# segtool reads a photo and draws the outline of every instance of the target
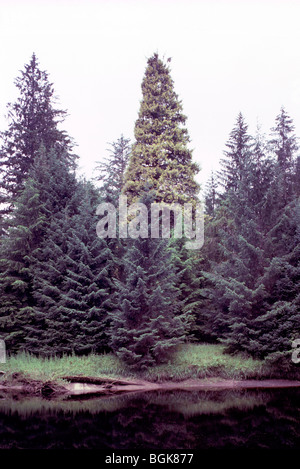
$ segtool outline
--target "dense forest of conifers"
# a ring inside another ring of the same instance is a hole
[[[291,366],[292,341],[300,337],[300,160],[292,120],[283,107],[279,112],[268,140],[261,133],[251,136],[243,116],[239,114],[226,144],[220,172],[212,175],[203,192],[195,180],[199,167],[193,161],[181,102],[176,94],[168,66],[155,53],[148,61],[142,84],[142,99],[134,131],[134,143],[123,136],[111,144],[111,150],[95,169],[95,181],[86,181],[76,177],[76,157],[73,139],[60,129],[67,113],[56,108],[53,86],[34,55],[15,82],[19,92],[16,102],[8,105],[9,117],[7,129],[1,133],[0,152],[0,226],[1,234],[0,257],[0,338],[5,340],[8,353],[13,354],[23,350],[40,355],[85,354],[112,351],[131,366],[140,369],[165,361],[177,345],[184,341],[224,343],[228,352],[241,352],[270,361],[284,368]],[[152,202],[183,203],[205,198],[205,243],[200,250],[185,249],[185,238],[98,238],[96,207],[103,202],[117,203],[120,194],[127,195],[129,203],[141,201],[147,206]]]

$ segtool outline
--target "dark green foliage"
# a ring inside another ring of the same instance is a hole
[[[100,195],[104,202],[112,203],[116,209],[117,216],[116,221],[117,225],[116,232],[119,233],[119,227],[118,223],[119,219],[118,215],[119,207],[119,197],[122,193],[123,185],[124,187],[125,172],[128,165],[130,153],[130,140],[125,138],[122,135],[117,141],[112,143],[109,155],[104,162],[100,162],[96,168],[100,176],[93,178],[97,181],[101,182]],[[114,269],[113,276],[119,279],[123,277],[122,259],[126,251],[126,240],[122,239],[118,237],[107,239],[107,243],[114,257]]]
[[[256,316],[261,299],[261,289],[256,283],[257,278],[263,271],[264,264],[263,253],[263,241],[255,215],[255,205],[252,194],[255,190],[252,178],[254,167],[249,143],[250,137],[247,133],[247,127],[241,114],[239,114],[236,126],[231,133],[227,146],[231,150],[225,154],[227,158],[223,161],[224,169],[223,183],[226,189],[222,197],[222,202],[208,228],[210,247],[205,250],[210,259],[210,272],[206,272],[207,283],[208,287],[205,292],[208,300],[213,302],[217,311],[211,321],[216,333],[220,336],[229,338],[231,325],[243,318],[252,318]],[[216,248],[217,253],[211,253],[212,248]],[[217,227],[217,233],[214,232]]]
[[[286,224],[273,231],[272,241],[278,250],[274,254],[264,274],[260,280],[266,291],[266,313],[257,319],[253,325],[255,330],[255,341],[258,346],[256,352],[263,357],[269,354],[273,359],[280,358],[280,354],[287,356],[290,360],[291,350],[291,341],[300,337],[300,297],[299,293],[300,277],[300,206],[299,200],[285,208]]]
[[[185,238],[98,239],[96,232],[96,207],[103,201],[112,203],[118,212],[118,196],[127,194],[129,203],[140,201],[148,207],[148,226],[150,222],[150,202],[196,203],[199,187],[194,178],[199,169],[192,159],[182,106],[175,92],[168,67],[155,53],[148,61],[142,85],[142,101],[135,127],[135,141],[132,148],[123,136],[112,144],[109,156],[98,167],[101,189],[97,191],[91,183],[77,180],[74,173],[75,165],[71,139],[57,127],[67,113],[55,108],[53,87],[46,72],[40,70],[35,54],[16,82],[20,96],[14,104],[9,104],[9,127],[2,135],[0,158],[0,209],[0,336],[5,339],[9,353],[25,350],[45,356],[68,353],[85,354],[112,350],[134,369],[141,370],[169,360],[177,346],[185,340],[222,341],[229,352],[244,352],[277,364],[283,370],[290,370],[292,341],[300,337],[300,158],[292,120],[282,107],[268,143],[259,133],[252,139],[243,116],[239,114],[226,146],[218,179],[212,174],[204,194],[206,209],[205,242],[201,252],[186,249]],[[218,190],[219,182],[223,189],[222,194]]]
[[[75,158],[70,152],[72,142],[66,134],[58,129],[57,124],[63,120],[65,112],[54,109],[53,88],[48,79],[47,73],[40,71],[35,55],[33,55],[30,64],[25,66],[25,72],[15,81],[21,95],[15,104],[10,105],[10,128],[2,134],[4,140],[1,152],[2,175],[1,186],[5,211],[11,215],[1,219],[3,227],[0,260],[1,264],[0,287],[2,300],[0,310],[0,334],[5,338],[9,354],[22,349],[41,354],[82,353],[107,349],[107,311],[109,307],[111,290],[110,267],[113,263],[106,243],[96,236],[96,207],[100,200],[97,192],[88,184],[78,183],[73,170]]]
[[[214,218],[207,227],[209,246],[204,247],[204,254],[208,260],[208,267],[204,275],[206,279],[206,288],[202,291],[206,297],[205,310],[212,304],[213,318],[206,314],[212,333],[227,345],[227,350],[232,352],[245,351],[259,358],[266,358],[286,367],[291,358],[291,341],[300,335],[299,284],[299,262],[300,258],[299,245],[299,203],[295,180],[297,168],[295,157],[296,146],[291,118],[282,109],[269,147],[275,152],[268,156],[266,146],[258,135],[254,141],[254,146],[248,144],[251,140],[246,131],[247,127],[240,114],[236,126],[230,137],[229,144],[230,152],[226,153],[227,158],[223,163],[226,172],[223,180],[225,191]]]
[[[107,312],[110,308],[112,288],[111,273],[113,262],[110,250],[107,246],[105,240],[100,240],[96,235],[96,224],[95,211],[99,199],[93,187],[87,183],[80,183],[72,202],[76,202],[76,210],[73,214],[71,209],[72,203],[52,220],[48,236],[43,244],[36,254],[36,274],[34,283],[35,313],[35,322],[34,326],[27,327],[26,348],[31,351],[46,355],[68,353],[84,354],[92,352],[102,352],[108,349],[108,340],[107,336],[108,324]]]
[[[234,191],[238,189],[238,185],[247,174],[247,165],[249,161],[251,146],[251,138],[248,132],[248,127],[241,113],[239,113],[235,126],[230,135],[230,137],[226,145],[227,149],[224,153],[224,158],[221,160],[222,172],[219,172],[219,178],[220,182],[226,191],[230,190]]]
[[[90,184],[78,183],[74,175],[65,167],[64,163],[54,150],[47,152],[43,147],[37,155],[31,172],[31,176],[25,183],[25,187],[18,200],[17,208],[13,214],[9,235],[4,244],[1,261],[5,268],[0,278],[0,287],[5,299],[1,306],[1,333],[5,337],[9,351],[13,352],[21,349],[40,354],[84,353],[107,350],[107,311],[109,307],[112,288],[110,277],[113,263],[109,249],[104,241],[96,237],[96,208],[100,200],[98,194]]]
[[[55,109],[54,104],[54,92],[53,85],[49,82],[47,72],[41,71],[35,54],[33,54],[29,64],[25,65],[25,69],[15,81],[16,86],[19,91],[19,96],[16,102],[8,105],[9,125],[8,130],[2,133],[3,142],[0,153],[1,173],[1,201],[10,204],[17,193],[21,191],[41,145],[45,147],[47,153],[52,147],[64,160],[66,165],[74,168],[74,158],[71,154],[72,142],[65,132],[58,129],[58,123],[63,121],[66,115],[66,111]]]
[[[117,282],[118,292],[118,306],[112,315],[111,343],[113,351],[132,367],[139,369],[147,368],[154,364],[167,361],[175,347],[184,339],[185,333],[184,321],[186,316],[180,313],[180,305],[178,301],[178,292],[175,286],[176,276],[174,267],[172,263],[172,252],[168,245],[168,241],[164,239],[139,238],[135,240],[129,240],[126,254],[124,258],[125,282]],[[152,195],[146,193],[140,201],[148,207],[154,199]]]
[[[282,169],[282,174],[286,176],[292,173],[294,168],[294,160],[295,152],[298,150],[297,139],[294,133],[293,134],[294,128],[293,121],[287,113],[284,108],[281,108],[280,113],[276,118],[276,124],[272,131],[273,138],[271,139],[270,144],[275,155],[280,168]]]
[[[185,126],[186,118],[182,112],[182,105],[173,89],[173,84],[168,67],[159,58],[155,53],[148,61],[146,70],[142,85],[142,100],[138,118],[135,124],[135,141],[133,145],[123,191],[128,197],[129,202],[136,201],[142,194],[145,183],[151,184],[156,193],[156,202],[163,201],[167,203],[177,202],[181,203],[193,201],[199,190],[198,185],[193,178],[199,170],[198,166],[192,162],[192,152],[188,149],[189,137]]]
[[[173,251],[173,262],[176,274],[176,286],[179,292],[179,297],[182,313],[186,314],[186,329],[190,340],[208,341],[208,337],[204,331],[203,324],[204,319],[202,315],[203,301],[202,291],[204,278],[202,274],[203,264],[203,259],[201,251],[197,250],[190,250],[185,247],[186,240],[183,236],[182,238],[171,238],[169,244]]]
[[[25,347],[26,328],[35,318],[33,308],[35,304],[34,293],[34,283],[38,272],[36,258],[36,254],[52,232],[51,225],[53,218],[65,208],[72,195],[77,183],[74,175],[67,170],[64,163],[54,150],[46,152],[45,148],[41,147],[30,170],[30,177],[26,180],[24,188],[17,199],[10,221],[10,227],[1,247],[1,263],[0,288],[4,300],[0,308],[1,318],[1,331],[6,338],[8,347],[11,352]],[[46,263],[43,268],[45,271]]]
[[[294,192],[296,197],[300,197],[300,156],[298,156],[296,160],[295,168],[294,181]]]
[[[215,215],[215,211],[217,207],[218,199],[218,184],[213,171],[212,171],[209,179],[206,185],[205,190],[205,198],[204,196],[205,202],[205,212],[208,216],[212,217]]]
[[[24,325],[30,322],[32,317],[33,295],[33,291],[32,287],[34,271],[33,267],[34,263],[32,253],[35,248],[39,245],[43,237],[46,227],[46,218],[40,198],[39,189],[36,183],[33,179],[29,178],[26,183],[24,190],[17,200],[16,205],[8,234],[3,240],[1,247],[0,266],[1,266],[0,281],[0,293],[1,297],[0,314],[0,331],[1,335],[6,341],[7,348],[10,352],[14,352],[20,349],[24,344],[25,336]]]

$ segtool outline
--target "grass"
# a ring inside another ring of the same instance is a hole
[[[0,382],[21,381],[26,378],[44,382],[49,381],[61,382],[63,376],[77,375],[95,377],[135,378],[146,379],[151,381],[160,382],[168,380],[179,381],[186,379],[208,378],[215,377],[227,379],[256,379],[274,377],[269,367],[262,361],[239,355],[232,356],[224,353],[224,347],[220,345],[196,344],[184,344],[177,349],[169,363],[156,366],[144,372],[133,372],[113,354],[91,355],[82,357],[70,356],[42,358],[23,353],[8,357],[7,362],[0,365],[0,369],[6,373],[0,378]]]
[[[60,357],[53,357],[45,358],[34,356],[23,352],[16,355],[8,357],[6,363],[1,365],[1,370],[5,372],[2,379],[16,379],[13,377],[29,377],[32,379],[42,381],[60,381],[64,376],[77,375],[96,377],[109,376],[118,377],[123,376],[123,369],[118,358],[111,354],[96,355],[92,354],[88,356],[78,356],[72,355]]]
[[[196,344],[183,344],[174,354],[170,363],[158,366],[146,372],[144,377],[150,380],[161,381],[166,380],[201,379],[215,377],[227,379],[235,379],[258,378],[265,374],[264,369],[264,362],[250,358],[246,358],[240,355],[233,356],[224,353],[224,346],[220,345]]]

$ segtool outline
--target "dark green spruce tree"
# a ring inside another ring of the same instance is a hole
[[[239,182],[244,177],[247,163],[249,159],[250,145],[251,138],[248,132],[248,127],[241,112],[239,113],[235,126],[230,134],[230,138],[226,144],[227,149],[224,152],[224,156],[220,162],[222,169],[218,174],[220,184],[224,187],[225,191],[231,190],[234,191],[237,189]]]
[[[176,277],[176,285],[179,293],[178,298],[180,302],[180,310],[185,316],[187,337],[190,341],[198,340],[207,341],[207,334],[203,333],[203,323],[204,319],[202,315],[203,303],[203,296],[202,292],[204,285],[204,278],[202,274],[204,260],[202,255],[202,251],[186,249],[186,238],[176,238],[172,237],[168,245],[173,249],[173,261]]]
[[[218,200],[218,183],[215,176],[214,171],[212,171],[209,179],[206,185],[205,190],[204,198],[205,200],[205,213],[210,217],[214,217],[217,206]]]
[[[116,141],[110,144],[109,152],[104,161],[98,163],[98,165],[95,169],[95,172],[99,174],[93,179],[101,184],[99,191],[103,202],[111,203],[116,209],[117,216],[116,219],[117,226],[115,231],[119,232],[119,219],[118,215],[119,211],[119,196],[121,196],[124,185],[126,168],[127,170],[131,149],[130,140],[121,135],[121,137]],[[121,280],[124,276],[122,258],[124,257],[126,250],[126,240],[118,237],[107,239],[107,243],[114,257],[114,271],[113,276]]]
[[[114,352],[131,367],[138,369],[146,369],[155,364],[167,361],[175,347],[185,339],[185,314],[180,314],[180,306],[178,300],[178,290],[175,285],[176,279],[175,270],[172,259],[172,251],[168,245],[168,239],[153,239],[149,237],[128,240],[127,252],[124,258],[125,282],[117,282],[118,293],[116,310],[111,314],[111,345]],[[155,199],[151,193],[145,193],[141,200],[150,210],[150,203]],[[150,220],[148,220],[148,234],[150,237]]]
[[[36,156],[23,190],[17,198],[14,210],[12,214],[8,231],[3,240],[0,259],[1,264],[0,287],[2,302],[0,309],[0,326],[2,335],[6,338],[9,352],[26,348],[26,343],[28,338],[27,329],[29,325],[36,322],[34,306],[35,306],[35,280],[38,273],[36,254],[52,232],[50,228],[54,218],[63,211],[72,196],[77,184],[74,174],[67,169],[63,161],[54,150],[47,152],[42,146]],[[41,270],[47,269],[47,258]]]
[[[293,121],[287,113],[282,107],[279,114],[276,118],[276,123],[275,127],[271,129],[273,137],[270,142],[271,148],[276,157],[276,175],[277,183],[281,189],[281,202],[284,206],[293,196],[292,192],[293,188],[292,180],[295,173],[296,161],[296,153],[298,149],[297,139],[294,133],[294,128]]]
[[[99,239],[96,234],[96,208],[99,202],[99,195],[90,183],[82,182],[77,185],[73,196],[63,211],[58,212],[52,220],[48,236],[43,244],[36,253],[36,261],[34,287],[35,309],[35,324],[27,326],[26,348],[33,352],[46,355],[69,353],[84,354],[101,352],[109,350],[108,339],[108,311],[112,308],[111,299],[113,291],[112,276],[112,271],[114,264],[111,251],[107,245],[106,240]]]
[[[299,200],[295,202],[288,204],[280,221],[270,232],[268,241],[273,244],[273,249],[277,244],[278,250],[269,259],[269,263],[259,281],[265,290],[265,300],[260,314],[252,324],[251,337],[247,347],[248,352],[260,358],[266,358],[271,362],[292,373],[296,366],[291,362],[292,346],[292,341],[300,337],[300,296],[299,292],[300,276],[300,233],[299,229],[300,215],[300,205]],[[270,249],[266,248],[266,255]],[[282,222],[285,217],[285,223]]]
[[[33,294],[34,261],[33,252],[40,244],[46,231],[47,221],[45,208],[40,198],[39,188],[34,179],[28,178],[24,190],[17,199],[10,228],[2,242],[0,260],[0,294],[1,298],[0,313],[0,337],[6,341],[6,348],[10,354],[24,348],[26,335],[25,325],[32,321],[34,301]]]
[[[64,159],[67,166],[74,168],[75,157],[72,153],[72,142],[66,133],[58,128],[58,124],[62,122],[66,115],[66,111],[56,109],[53,85],[49,81],[47,72],[41,70],[35,54],[33,54],[30,61],[15,82],[19,95],[15,103],[8,103],[8,112],[9,122],[8,129],[1,134],[2,142],[0,153],[0,163],[1,173],[0,186],[1,202],[5,203],[4,212],[10,211],[10,204],[14,202],[16,196],[23,188],[28,174],[41,145],[48,151],[52,148]]]
[[[245,134],[246,126],[239,117],[236,127],[231,135],[228,148],[236,150],[236,154],[230,153],[225,160],[228,172],[223,179],[225,190],[215,216],[214,222],[218,229],[214,236],[218,246],[218,255],[214,254],[209,258],[210,268],[203,274],[207,279],[207,308],[210,302],[213,313],[211,317],[207,314],[213,335],[227,344],[227,350],[233,352],[241,351],[249,353],[255,357],[269,360],[279,366],[281,370],[292,371],[291,352],[292,341],[299,336],[299,229],[299,197],[295,183],[297,168],[296,141],[293,131],[292,121],[282,109],[280,114],[276,120],[277,126],[273,131],[272,139],[269,146],[272,150],[271,154],[261,138],[256,137],[254,144],[250,146],[250,137]],[[232,157],[232,165],[228,156]]]
[[[247,340],[247,331],[250,323],[259,314],[264,295],[264,290],[262,286],[257,284],[257,280],[264,271],[264,240],[257,218],[254,197],[259,182],[255,177],[255,166],[251,141],[243,116],[239,114],[236,124],[226,145],[228,149],[225,153],[225,157],[221,162],[223,167],[222,182],[225,189],[213,223],[219,228],[216,235],[219,256],[211,258],[209,272],[204,273],[209,286],[206,293],[216,312],[210,320],[217,337],[221,338],[236,349],[243,349]]]
[[[248,347],[249,352],[262,358],[266,358],[283,368],[291,371],[293,365],[291,361],[292,341],[299,337],[300,331],[299,284],[300,280],[299,225],[300,207],[299,192],[295,183],[297,179],[297,143],[292,120],[283,107],[276,119],[276,125],[272,130],[272,138],[269,144],[273,155],[273,164],[269,173],[270,182],[261,206],[263,223],[265,234],[265,245],[264,256],[268,261],[263,274],[258,281],[265,288],[265,299],[260,316],[253,322],[251,340]]]
[[[1,134],[2,140],[0,155],[1,226],[2,232],[0,251],[1,272],[0,277],[0,287],[2,302],[0,309],[0,332],[7,340],[8,350],[12,352],[25,347],[26,326],[35,320],[33,309],[34,305],[35,253],[44,242],[49,232],[49,227],[54,216],[65,208],[76,186],[76,181],[74,173],[76,157],[72,153],[72,141],[57,125],[64,120],[66,113],[55,108],[54,90],[46,72],[41,71],[35,54],[15,82],[19,92],[19,96],[15,103],[8,105],[9,115],[9,125],[7,130]]]

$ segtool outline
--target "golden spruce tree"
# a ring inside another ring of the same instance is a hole
[[[168,66],[155,54],[148,61],[142,84],[142,99],[138,117],[135,126],[135,141],[133,145],[128,168],[126,173],[123,191],[127,196],[130,203],[137,201],[142,194],[146,185],[151,186],[156,193],[155,202],[176,203],[193,202],[200,188],[194,178],[199,170],[198,165],[192,161],[192,152],[188,147],[190,139],[185,125],[186,119],[182,111],[182,104],[174,90],[173,82]]]

